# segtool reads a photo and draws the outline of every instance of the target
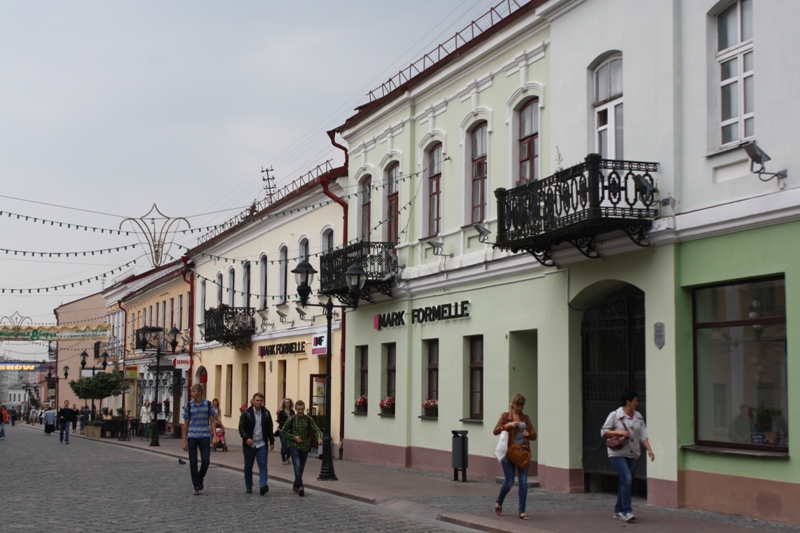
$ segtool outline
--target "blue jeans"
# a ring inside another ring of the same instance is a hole
[[[211,448],[211,437],[204,438],[187,438],[188,451],[189,455],[190,470],[193,486],[196,490],[200,490],[204,487],[203,482],[204,478],[209,467]],[[201,458],[201,465],[199,471],[197,465],[197,452],[199,447]]]
[[[524,513],[526,508],[528,471],[528,468],[523,469],[518,467],[505,457],[501,462],[505,478],[503,485],[501,487],[497,502],[502,506],[505,498],[513,485],[516,472],[518,474],[519,496],[519,513]]]
[[[293,485],[293,488],[303,487],[302,476],[309,452],[310,451],[301,451],[292,445],[289,449],[289,454],[291,457],[294,470],[295,478]]]
[[[69,433],[71,422],[67,421],[61,421],[60,424],[60,441],[66,440],[67,444],[69,441]],[[66,433],[66,439],[64,438]]]
[[[619,482],[615,509],[615,513],[621,513],[626,514],[632,512],[631,498],[632,476],[635,470],[637,459],[625,457],[610,457],[610,460],[619,477]]]
[[[0,438],[3,438],[4,440],[5,434],[5,423],[0,420]]]
[[[281,445],[281,456],[282,462],[285,462],[290,456],[288,444],[287,440],[282,431],[281,431],[279,436]]]
[[[268,479],[268,469],[267,465],[268,455],[268,447],[266,444],[259,448],[254,448],[243,444],[244,466],[244,472],[245,484],[247,489],[252,489],[253,483],[253,468],[254,462],[257,462],[259,471],[259,487],[263,487],[267,485]]]

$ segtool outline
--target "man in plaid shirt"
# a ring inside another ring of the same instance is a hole
[[[305,415],[305,405],[302,400],[298,400],[295,404],[295,410],[296,414],[288,419],[284,425],[282,431],[286,438],[289,444],[289,451],[294,469],[295,477],[293,485],[293,491],[304,497],[304,491],[302,477],[305,465],[311,446],[311,441],[312,431],[318,442],[318,446],[322,444],[322,433],[312,418]]]

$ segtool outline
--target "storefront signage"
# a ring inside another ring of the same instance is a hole
[[[27,372],[37,371],[42,372],[47,369],[47,363],[25,362],[7,362],[5,363],[0,363],[0,371],[29,371]]]
[[[323,334],[312,337],[312,355],[327,355],[327,334]]]
[[[8,326],[0,326],[0,341],[4,340],[25,341],[50,340],[85,339],[102,339],[109,337],[110,329],[106,326],[102,326],[94,328],[90,327],[50,326],[33,327],[27,326],[22,327]]]
[[[290,354],[305,353],[306,349],[306,341],[300,341],[298,342],[282,343],[263,346],[259,346],[259,356],[263,357],[266,356],[286,354]]]
[[[418,324],[462,318],[468,318],[470,310],[470,301],[462,301],[453,303],[417,308],[411,310],[411,324]],[[376,315],[374,316],[374,328],[379,330],[383,328],[401,326],[406,326],[406,318],[405,311],[400,311]]]

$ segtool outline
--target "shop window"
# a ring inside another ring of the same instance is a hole
[[[694,310],[695,373],[696,389],[696,442],[703,445],[757,449],[788,450],[788,399],[785,282],[783,278],[751,280],[695,289],[693,294]]]
[[[439,340],[437,339],[426,340],[427,350],[427,399],[438,399],[439,371]]]
[[[468,338],[469,344],[469,419],[483,420],[483,336],[473,336]]]

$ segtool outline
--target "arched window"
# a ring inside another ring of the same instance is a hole
[[[539,98],[534,98],[525,103],[519,112],[519,125],[518,136],[519,148],[518,152],[519,156],[519,177],[518,184],[539,179],[538,160],[539,151],[538,130],[538,119],[539,115],[538,110]]]
[[[365,242],[370,242],[371,214],[371,189],[372,179],[370,175],[363,177],[360,184],[361,200],[361,209],[359,222],[360,224],[360,232],[361,240]]]
[[[323,231],[322,238],[322,252],[326,253],[332,251],[334,247],[334,233],[332,228],[328,228]]]
[[[600,65],[594,72],[594,107],[595,117],[596,151],[605,159],[623,160],[623,79],[622,60],[621,56],[615,56]]]
[[[223,301],[223,276],[221,272],[217,274],[217,297],[216,302],[217,306],[221,305]]]
[[[300,240],[298,248],[299,253],[299,257],[298,261],[308,260],[310,255],[309,248],[309,242],[307,238],[304,238]]]
[[[267,277],[267,258],[266,254],[262,254],[259,260],[259,284],[260,282],[259,291],[259,309],[267,309],[267,296],[268,292]]]
[[[442,163],[442,143],[436,143],[429,148],[426,159],[427,163],[427,229],[428,236],[433,236],[438,235],[441,229],[441,185]]]
[[[251,294],[250,290],[251,280],[251,266],[248,260],[243,266],[243,284],[242,289],[243,293],[242,302],[243,307],[250,307]]]
[[[235,306],[235,289],[236,285],[235,280],[235,268],[229,269],[228,278],[229,283],[228,292],[228,304],[231,308]]]
[[[207,288],[206,281],[204,278],[201,283],[200,290],[200,308],[204,314],[205,313],[206,307],[206,300]],[[204,323],[204,316],[203,321]]]
[[[483,121],[471,131],[470,136],[471,178],[470,188],[471,206],[471,223],[479,223],[484,220],[486,211],[486,196],[487,158],[487,124]]]
[[[388,166],[386,171],[387,193],[387,228],[386,241],[392,244],[392,248],[396,247],[399,237],[399,231],[398,224],[399,214],[398,193],[399,163],[393,162]]]
[[[282,245],[279,251],[279,267],[280,271],[279,284],[279,304],[285,304],[288,300],[288,246]]]

